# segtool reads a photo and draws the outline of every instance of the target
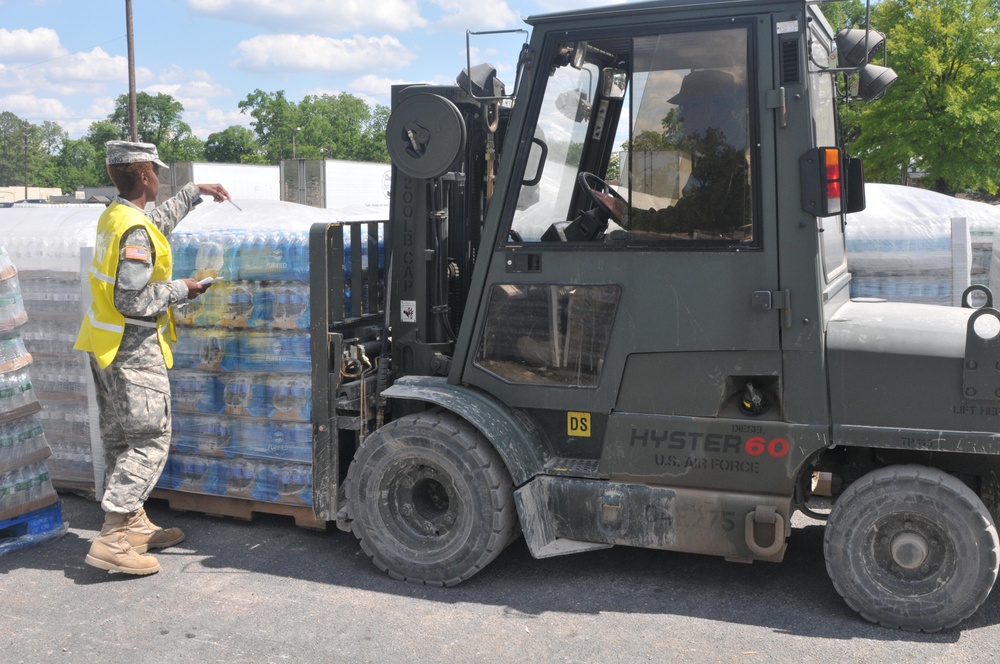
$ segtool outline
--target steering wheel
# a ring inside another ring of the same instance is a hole
[[[619,225],[624,225],[624,220],[628,210],[628,203],[620,194],[606,182],[594,174],[587,172],[580,172],[578,176],[578,184],[590,197],[600,209]]]

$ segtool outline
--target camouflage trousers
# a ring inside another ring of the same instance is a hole
[[[121,368],[116,361],[103,370],[92,354],[90,362],[95,384],[99,414],[99,426],[104,449],[105,465],[105,490],[101,505],[105,512],[128,513],[137,511],[143,504],[154,487],[165,465],[170,444],[171,431],[170,395],[164,366],[162,376]]]

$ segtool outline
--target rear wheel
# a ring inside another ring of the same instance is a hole
[[[399,579],[430,585],[453,585],[467,579],[493,560],[516,535],[518,525],[510,476],[497,452],[473,426],[449,412],[436,410],[403,417],[387,425],[369,436],[357,451],[346,480],[349,518],[363,549],[380,569]]]
[[[850,607],[872,622],[906,630],[932,632],[954,626],[977,610],[990,592],[998,572],[998,540],[995,525],[986,507],[976,494],[959,480],[937,469],[919,466],[892,466],[874,471],[852,484],[836,502],[827,523],[824,544],[828,572],[835,587]]]

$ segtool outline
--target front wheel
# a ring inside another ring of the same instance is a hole
[[[988,510],[974,492],[959,480],[937,469],[912,465],[887,467],[872,472],[852,484],[836,502],[827,522],[824,544],[827,569],[835,587],[851,608],[869,620],[884,626],[914,631],[933,632],[954,626],[976,611],[990,592],[998,573],[998,535]]]
[[[512,481],[498,453],[475,427],[451,413],[436,410],[403,417],[381,428],[366,439],[357,452],[348,473],[345,485],[353,531],[374,564],[394,578],[428,585],[451,586],[469,578],[494,559],[516,535],[518,523],[514,504]]]

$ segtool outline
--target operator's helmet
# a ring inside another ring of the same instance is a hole
[[[712,69],[692,70],[683,78],[679,92],[667,101],[678,106],[685,133],[689,135],[699,134],[703,136],[708,128],[715,128],[723,132],[729,144],[742,146],[746,143],[745,131],[740,120],[741,110],[745,105],[745,100],[738,97],[741,89],[731,73]]]

